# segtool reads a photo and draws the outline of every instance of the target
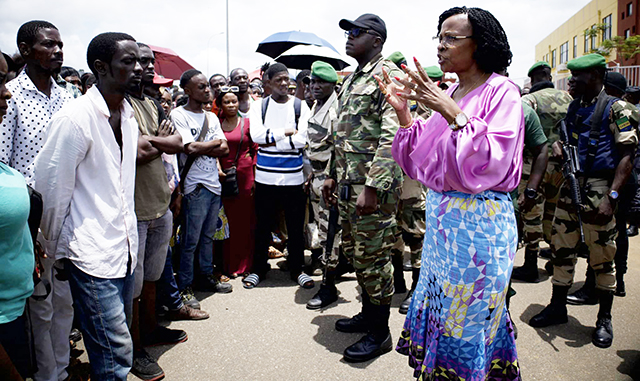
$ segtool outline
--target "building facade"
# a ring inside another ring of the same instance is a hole
[[[640,0],[618,0],[618,11],[617,34],[626,38],[639,34],[637,29],[640,24],[640,15],[638,7],[640,4]],[[623,66],[631,66],[640,65],[640,55],[636,55],[634,58],[626,59],[620,55],[618,57],[618,62]]]

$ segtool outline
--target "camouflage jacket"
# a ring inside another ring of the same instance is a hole
[[[391,77],[401,75],[400,71],[394,63],[379,55],[345,80],[339,95],[339,112],[334,131],[335,150],[329,165],[329,175],[340,183],[361,184],[385,191],[399,187],[402,180],[402,171],[392,157],[391,149],[393,140],[399,126],[395,111],[385,100],[373,75],[382,76],[383,67]]]
[[[333,139],[332,135],[333,127],[332,127],[338,116],[338,99],[336,93],[332,92],[330,96],[320,109],[317,109],[317,104],[314,103],[308,123],[308,143],[307,154],[312,163],[315,172],[321,171],[324,172],[326,165],[330,159],[333,151]]]
[[[522,101],[530,105],[536,112],[540,119],[544,132],[547,137],[549,147],[559,139],[558,129],[560,120],[565,118],[569,104],[574,100],[566,91],[559,90],[552,88],[545,88],[522,97]],[[549,150],[550,155],[553,151]]]

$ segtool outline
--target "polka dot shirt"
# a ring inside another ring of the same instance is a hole
[[[67,103],[73,99],[69,92],[58,86],[52,78],[50,97],[39,91],[24,70],[20,75],[5,85],[13,96],[7,101],[8,105],[7,113],[0,125],[0,160],[12,167],[24,175],[27,183],[33,186],[33,173],[34,161],[36,156],[44,144],[46,135],[46,129],[52,116],[57,112]]]

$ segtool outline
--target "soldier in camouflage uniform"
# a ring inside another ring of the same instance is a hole
[[[532,318],[529,323],[532,327],[544,327],[568,322],[566,303],[567,293],[573,282],[574,270],[580,243],[580,232],[577,212],[581,214],[588,255],[588,262],[595,272],[600,304],[596,326],[592,336],[592,344],[602,348],[610,347],[613,339],[613,331],[611,321],[611,310],[616,284],[614,262],[617,234],[615,212],[618,200],[618,192],[626,182],[631,171],[633,155],[638,143],[637,129],[638,125],[638,112],[633,105],[608,95],[603,90],[603,81],[606,69],[606,60],[600,54],[589,54],[569,62],[567,66],[572,72],[576,99],[569,105],[566,120],[569,144],[577,147],[581,171],[577,175],[583,197],[582,212],[573,206],[568,181],[563,183],[554,218],[551,243],[553,254],[554,273],[552,281],[553,291],[551,302],[542,312]],[[601,119],[594,123],[590,122],[598,110],[603,110]],[[557,141],[552,147],[556,153],[561,145]]]
[[[422,247],[425,231],[425,216],[426,188],[419,182],[410,178],[404,173],[403,174],[400,197],[399,198],[398,213],[396,217],[398,228],[396,232],[396,242],[392,251],[392,262],[394,270],[394,283],[395,293],[403,293],[407,292],[403,271],[403,263],[405,246],[409,245],[412,276],[412,284],[410,289],[399,308],[401,314],[407,314],[411,301],[411,297],[419,279]],[[424,106],[420,107],[416,101],[411,100],[409,105],[413,118],[419,117],[425,120],[430,116],[430,110]],[[407,65],[405,57],[401,52],[395,52],[388,57],[400,69],[402,64]],[[438,81],[442,78],[443,73],[438,67],[439,75]]]
[[[311,110],[311,116],[308,123],[308,147],[307,152],[312,168],[312,172],[309,181],[310,198],[315,222],[317,226],[320,245],[324,253],[321,257],[321,261],[324,268],[323,282],[319,290],[307,304],[307,309],[319,309],[337,301],[337,290],[335,286],[336,271],[339,261],[339,246],[341,239],[340,231],[335,234],[332,247],[326,247],[329,230],[330,210],[325,204],[322,195],[322,187],[326,178],[326,170],[333,151],[333,123],[338,119],[338,97],[334,90],[338,77],[334,68],[322,61],[315,61],[312,66],[311,75],[308,84],[316,100]]]
[[[537,113],[548,141],[548,151],[550,155],[545,174],[539,187],[535,188],[528,186],[535,157],[530,150],[524,150],[522,180],[519,187],[519,194],[526,199],[525,208],[520,212],[525,249],[525,257],[524,266],[513,269],[512,278],[527,282],[538,282],[537,258],[539,253],[539,242],[543,239],[549,244],[551,240],[551,226],[563,178],[561,166],[561,159],[552,154],[551,145],[558,140],[558,128],[560,120],[564,119],[569,104],[573,99],[567,92],[555,89],[551,81],[550,66],[545,62],[538,62],[530,68],[528,75],[531,79],[532,86],[529,94],[522,97],[523,103],[532,107]]]
[[[323,186],[323,196],[328,204],[334,203],[337,197],[342,225],[342,238],[344,255],[353,262],[359,284],[362,289],[362,312],[350,319],[341,319],[336,322],[336,329],[343,332],[357,332],[368,333],[361,340],[346,349],[344,353],[345,360],[355,362],[367,361],[391,350],[392,344],[388,323],[391,299],[394,292],[391,257],[391,250],[395,242],[397,205],[402,173],[392,157],[391,146],[399,125],[394,109],[387,103],[373,76],[382,74],[383,67],[393,76],[402,74],[391,61],[384,59],[380,53],[387,34],[384,22],[377,15],[365,14],[354,21],[340,20],[340,27],[347,31],[346,53],[358,61],[358,68],[343,84],[339,97],[339,113],[334,132],[335,150],[329,166],[329,177]]]

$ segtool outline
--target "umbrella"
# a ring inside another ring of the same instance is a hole
[[[313,62],[320,60],[326,62],[332,66],[337,70],[341,70],[350,65],[349,63],[344,60],[340,54],[325,46],[303,45],[297,45],[283,53],[275,59],[278,62],[285,64],[288,68],[297,69],[310,69]]]
[[[327,41],[312,33],[296,31],[274,33],[258,44],[257,52],[264,54],[272,58],[277,57],[292,47],[298,45],[308,45],[325,46],[331,49],[337,53],[338,51]]]
[[[173,79],[175,80],[180,78],[183,72],[194,68],[170,49],[149,45],[155,56],[155,72],[163,77]]]

